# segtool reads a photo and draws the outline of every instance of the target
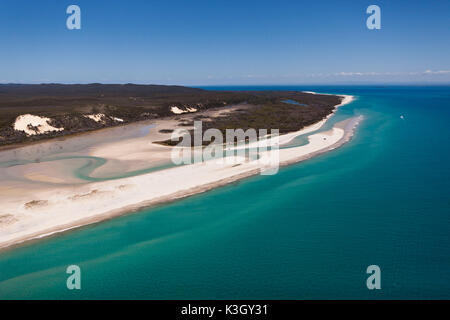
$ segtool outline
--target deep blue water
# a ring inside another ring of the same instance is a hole
[[[336,299],[405,299],[450,298],[450,126],[450,87],[299,87],[233,87],[219,88],[226,90],[272,89],[303,90],[357,95],[357,101],[340,108],[333,121],[360,114],[365,116],[353,139],[341,148],[301,163],[283,168],[275,176],[257,176],[196,196],[28,244],[0,253],[0,299],[23,298],[64,298],[187,299],[203,298],[210,299]],[[82,290],[67,291],[65,268],[72,264],[80,265],[82,272]],[[381,267],[381,290],[368,290],[366,286],[366,267],[373,264]]]

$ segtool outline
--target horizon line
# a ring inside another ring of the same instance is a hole
[[[42,82],[38,83],[16,82],[7,82],[1,83],[0,81],[0,85],[95,85],[93,84],[102,85],[121,85],[160,86],[172,86],[195,87],[228,87],[243,86],[249,87],[282,86],[450,86],[450,82],[378,82],[370,83],[366,82],[362,83],[279,83],[269,84],[271,83],[263,84],[244,84],[240,83],[232,84],[229,83],[225,84],[178,84],[156,83],[121,82],[106,83],[98,82]]]

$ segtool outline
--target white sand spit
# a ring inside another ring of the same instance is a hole
[[[0,202],[2,206],[2,213],[13,219],[8,223],[0,224],[0,248],[103,220],[126,213],[133,212],[141,208],[196,194],[265,171],[268,163],[273,164],[273,160],[268,162],[231,155],[220,161],[213,160],[162,169],[124,178],[85,183],[64,181],[67,184],[60,183],[64,176],[55,169],[58,163],[36,163],[29,167],[4,168],[0,175],[12,179],[14,172],[33,182],[31,186],[22,181],[5,181],[0,188]],[[308,134],[308,144],[279,149],[277,164],[284,165],[304,160],[339,147],[350,139],[361,117],[356,117],[336,123],[331,129],[324,132],[315,132],[326,122],[327,118],[296,132],[281,136],[275,140],[268,136],[266,144],[284,144],[300,134]],[[138,166],[158,163],[165,159],[170,159],[172,148],[151,143],[155,141],[159,141],[168,135],[155,130],[147,135],[100,144],[89,148],[89,156],[99,156],[104,158],[115,167],[124,166],[127,170]],[[175,120],[155,120],[160,128],[173,128]],[[353,97],[344,95],[339,107],[352,101]],[[269,160],[271,156],[268,151],[261,151],[260,158]],[[67,163],[60,165],[62,172],[67,172]],[[41,183],[40,188],[36,188],[37,181]]]

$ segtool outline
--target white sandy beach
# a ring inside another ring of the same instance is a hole
[[[219,163],[213,160],[199,163],[174,167],[124,178],[95,182],[88,182],[66,174],[68,168],[79,166],[83,159],[71,159],[54,162],[33,163],[0,169],[0,177],[4,181],[0,187],[0,247],[5,247],[35,238],[39,238],[76,227],[103,220],[148,206],[177,199],[208,190],[259,173],[263,166],[260,161],[251,161],[236,156],[233,163]],[[152,164],[157,165],[169,161],[172,147],[152,143],[167,138],[167,134],[159,133],[160,129],[174,127],[170,120],[154,120],[156,128],[150,134],[86,146],[82,151],[87,156],[109,159],[104,166],[97,168],[91,175],[98,176],[108,175],[118,168],[125,172],[142,169]],[[335,125],[331,130],[308,135],[309,144],[279,150],[279,161],[281,165],[297,162],[336,148],[348,141],[361,118],[352,118]],[[280,136],[279,145],[286,144],[299,135],[308,134],[321,128],[328,119],[324,119],[299,131]],[[340,106],[351,103],[353,96],[345,96]],[[269,145],[275,143],[269,137]]]

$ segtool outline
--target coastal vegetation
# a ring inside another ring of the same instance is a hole
[[[229,128],[279,129],[280,133],[292,132],[314,123],[329,115],[340,101],[341,97],[329,95],[319,95],[294,91],[221,91],[175,86],[123,84],[93,84],[68,85],[58,84],[41,84],[37,85],[15,84],[0,85],[0,145],[6,145],[51,138],[139,121],[175,116],[180,117],[180,125],[189,126],[193,121],[183,121],[183,115],[199,113],[203,111],[228,108],[234,105],[244,105],[240,109],[210,118],[199,114],[197,120],[204,120],[203,129],[214,128],[221,130]],[[39,130],[39,125],[30,124],[21,130],[14,127],[18,117],[25,115],[31,117],[38,116],[48,120],[48,127],[59,129],[48,131]],[[294,100],[297,104],[285,102]]]

